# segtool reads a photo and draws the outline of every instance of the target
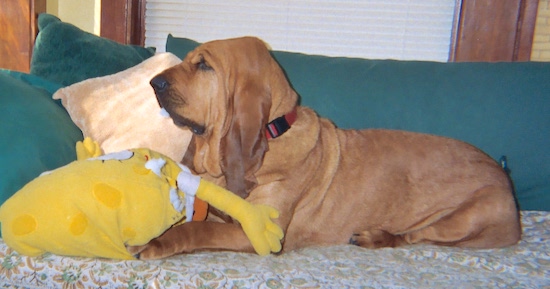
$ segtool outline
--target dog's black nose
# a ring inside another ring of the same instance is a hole
[[[166,90],[169,86],[169,84],[167,80],[161,75],[158,75],[151,79],[150,84],[156,92],[162,92]]]

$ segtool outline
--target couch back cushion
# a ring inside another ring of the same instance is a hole
[[[68,114],[59,103],[52,100],[52,94],[61,86],[34,76],[0,69],[0,123],[2,128],[0,132],[0,152],[2,161],[0,163],[0,205],[23,186],[43,172],[60,167],[76,159],[75,143],[83,138],[80,131],[72,122]]]
[[[550,120],[550,63],[448,63],[413,61],[376,60],[308,55],[297,53],[273,51],[273,55],[285,71],[292,85],[301,97],[301,104],[313,108],[322,116],[330,119],[341,128],[376,128],[399,129],[441,135],[463,140],[480,148],[496,160],[506,156],[521,208],[525,210],[550,210]],[[182,58],[199,43],[191,40],[169,36],[166,49]]]

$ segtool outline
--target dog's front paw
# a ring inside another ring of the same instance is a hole
[[[140,246],[126,246],[127,251],[131,254],[136,258],[142,260],[150,260],[159,259],[171,256],[178,253],[168,247],[163,243],[156,239],[154,239],[147,244]]]
[[[128,252],[137,258],[143,260],[159,259],[183,253],[193,252],[193,250],[197,249],[196,244],[191,240],[194,232],[196,236],[197,231],[196,226],[200,226],[204,222],[189,222],[176,226],[170,228],[158,237],[150,241],[147,244],[139,246],[127,246]]]
[[[126,250],[133,256],[137,259],[140,259],[140,253],[144,250],[146,249],[148,244],[140,246],[126,246]]]
[[[185,231],[180,229],[185,229],[183,225],[180,225],[169,229],[162,235],[152,240],[147,244],[139,246],[126,246],[128,252],[138,259],[143,260],[151,260],[164,258],[186,252]]]

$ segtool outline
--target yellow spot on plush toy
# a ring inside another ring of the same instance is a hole
[[[88,226],[88,221],[86,217],[83,213],[78,213],[78,214],[72,217],[71,220],[69,227],[70,229],[69,231],[75,236],[79,236],[85,232]]]
[[[102,204],[108,207],[115,209],[119,207],[121,203],[123,193],[107,184],[103,183],[97,183],[93,189],[93,194],[96,199]]]
[[[0,220],[2,228],[2,236],[6,244],[22,254],[34,256],[49,252],[61,255],[133,259],[125,247],[144,245],[173,225],[182,221],[192,221],[194,213],[201,218],[206,217],[206,207],[202,199],[239,221],[257,253],[263,255],[281,250],[282,230],[271,220],[278,217],[278,212],[271,207],[251,204],[222,188],[191,174],[189,169],[158,153],[147,149],[134,149],[101,156],[99,146],[89,138],[77,144],[77,161],[42,175],[29,183],[4,203],[0,209]]]
[[[13,233],[16,237],[17,236],[25,235],[32,232],[37,229],[36,228],[36,221],[34,217],[26,214],[24,214],[14,219],[13,224]]]

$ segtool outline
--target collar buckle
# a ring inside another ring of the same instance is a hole
[[[297,115],[297,110],[295,109],[287,114],[282,116],[275,119],[271,122],[266,125],[266,135],[267,139],[271,139],[276,138],[285,133],[289,129],[290,129],[292,124],[296,121]]]

